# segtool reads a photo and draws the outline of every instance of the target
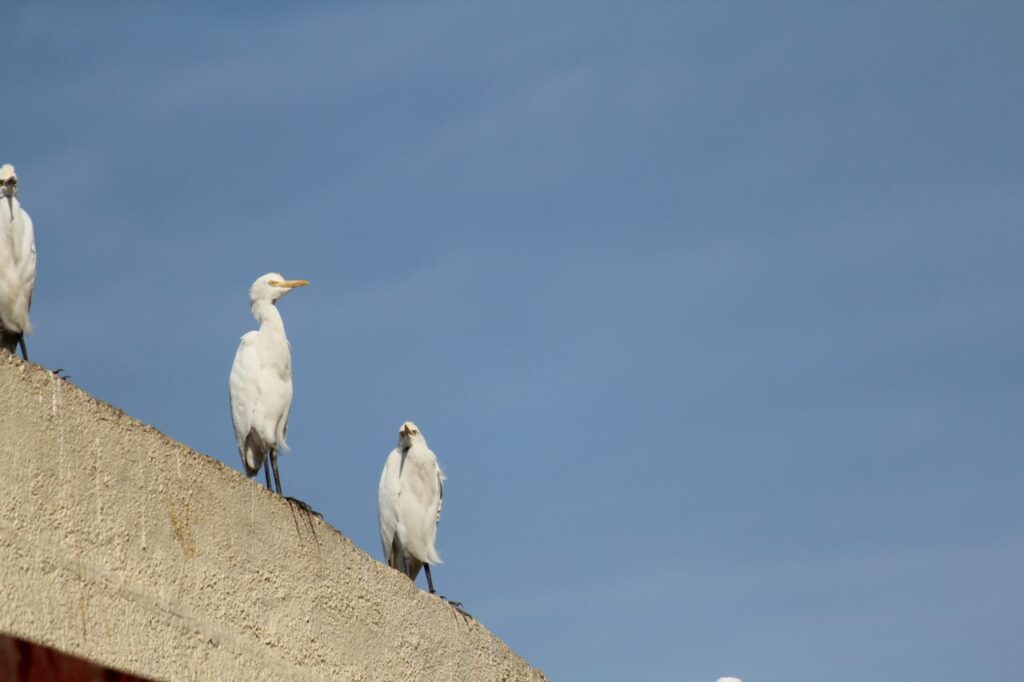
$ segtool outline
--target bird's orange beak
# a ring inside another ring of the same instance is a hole
[[[290,289],[309,285],[311,283],[307,280],[300,280],[278,281],[274,280],[269,282],[270,285],[276,287]]]

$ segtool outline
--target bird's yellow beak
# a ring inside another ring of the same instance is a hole
[[[311,283],[307,280],[297,280],[281,281],[273,280],[267,283],[271,286],[282,288],[291,289],[308,285]]]

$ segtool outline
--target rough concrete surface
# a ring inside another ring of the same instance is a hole
[[[139,675],[166,680],[546,680],[477,621],[465,621],[445,602],[416,588],[407,578],[370,557],[324,521],[305,516],[255,482],[211,458],[201,455],[41,368],[0,352],[0,631]]]

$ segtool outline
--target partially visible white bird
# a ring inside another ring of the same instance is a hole
[[[403,572],[414,581],[422,565],[425,571],[430,593],[435,594],[429,565],[442,563],[435,547],[436,532],[442,506],[444,476],[433,453],[416,425],[407,421],[400,428],[398,445],[388,456],[380,479],[378,506],[380,532],[384,555],[389,566]]]
[[[290,344],[286,336],[282,318],[276,307],[276,301],[295,288],[307,285],[307,280],[286,280],[279,273],[267,273],[252,283],[249,294],[253,315],[260,324],[259,330],[246,333],[241,339],[229,377],[229,389],[232,417],[237,443],[247,475],[251,477],[264,468],[267,488],[271,490],[270,471],[272,466],[277,493],[283,496],[277,462],[278,450],[288,448],[286,441],[287,425],[293,394]],[[289,498],[307,508],[301,501]]]
[[[9,163],[0,167],[0,197],[7,199],[7,206],[0,206],[0,347],[14,354],[19,344],[24,359],[28,359],[24,335],[31,332],[29,317],[36,275],[36,253],[32,220],[17,199],[17,178],[14,167]]]
[[[734,677],[720,677],[722,678],[718,678],[717,682],[741,682],[743,681],[738,678]]]

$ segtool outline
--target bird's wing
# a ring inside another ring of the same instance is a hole
[[[384,557],[388,564],[394,566],[394,544],[399,522],[399,511],[400,483],[399,473],[401,454],[397,448],[388,455],[380,480],[378,495],[378,513],[380,533]]]
[[[436,472],[438,488],[439,492],[437,502],[437,508],[435,521],[435,525],[439,524],[442,509],[444,493],[444,481],[446,477],[437,464],[436,466]]]
[[[15,220],[4,218],[0,219],[0,325],[15,333],[31,333],[31,327],[28,317],[34,288],[36,272],[36,260],[33,229],[30,216],[16,203]]]
[[[20,237],[19,252],[19,273],[22,285],[23,304],[27,323],[27,317],[32,301],[36,276],[36,265],[37,259],[33,224],[28,213],[22,209],[22,229]]]
[[[260,362],[256,347],[258,332],[252,331],[242,337],[234,359],[229,378],[229,392],[232,418],[238,447],[244,462],[249,469],[258,468],[257,463],[246,461],[246,440],[254,426],[260,406],[260,385],[258,378],[260,371]]]
[[[289,450],[286,440],[287,425],[293,394],[291,373],[290,345],[286,340],[284,344],[263,342],[256,346],[260,371],[255,373],[255,379],[259,385],[261,421],[256,424],[262,438],[279,449]]]
[[[438,467],[436,458],[431,450],[424,444],[410,448],[401,477],[401,495],[399,501],[399,516],[403,531],[401,538],[408,553],[419,560],[431,564],[442,563],[434,545],[440,510],[443,475]]]
[[[17,288],[16,271],[16,252],[14,246],[13,232],[15,227],[14,222],[8,218],[6,204],[0,212],[0,329],[5,329],[15,333],[18,328],[13,314]]]
[[[293,394],[293,389],[289,370],[289,376],[283,381],[272,376],[265,387],[264,395],[275,396],[270,402],[269,409],[279,410],[280,415],[275,425],[275,437],[278,448],[286,451],[290,450],[286,441],[288,422]]]

